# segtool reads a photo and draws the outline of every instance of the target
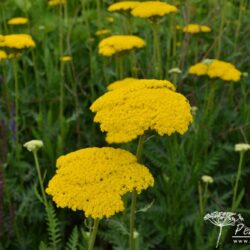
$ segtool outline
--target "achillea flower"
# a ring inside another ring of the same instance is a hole
[[[192,121],[191,108],[186,98],[182,95],[173,91],[175,89],[174,85],[167,81],[155,80],[134,80],[132,79],[130,83],[127,79],[122,83],[116,83],[109,86],[109,91],[94,102],[90,108],[96,114],[94,121],[101,124],[101,130],[107,133],[106,139],[108,143],[119,143],[128,142],[143,134],[148,130],[155,130],[158,134],[163,135],[165,134],[170,135],[175,132],[182,134],[186,132],[189,126]]]
[[[71,62],[72,60],[72,56],[62,56],[61,58],[60,56],[60,61],[63,62]]]
[[[250,144],[244,143],[238,143],[240,144],[236,144],[235,147],[235,151],[238,152],[244,152],[250,150]]]
[[[164,16],[168,14],[177,12],[177,8],[173,5],[168,4],[164,2],[156,1],[145,1],[147,2],[142,2],[131,11],[131,14],[134,16],[142,18],[148,18],[155,17]]]
[[[99,44],[99,54],[103,55],[108,57],[120,52],[134,49],[135,48],[141,48],[145,46],[145,41],[139,37],[135,36],[125,35],[116,35],[103,39]]]
[[[189,68],[189,74],[192,74],[200,76],[203,75],[207,75],[211,78],[219,78],[225,81],[234,81],[236,82],[240,80],[241,74],[241,73],[233,64],[218,60],[214,59],[207,59],[202,62],[194,65]]]
[[[107,17],[106,18],[107,22],[112,23],[115,21],[114,17],[110,16],[109,16]]]
[[[212,184],[214,181],[212,177],[207,175],[203,175],[201,178],[204,183]]]
[[[8,56],[5,51],[1,50],[0,51],[0,61],[4,60],[8,58]]]
[[[182,32],[194,34],[199,33],[206,33],[211,32],[211,28],[205,25],[193,24],[189,24],[185,26],[184,26],[182,30],[184,31]]]
[[[52,195],[54,202],[61,208],[67,207],[73,210],[80,210],[84,211],[86,216],[94,219],[106,217],[108,218],[116,213],[124,210],[124,205],[122,199],[123,195],[136,189],[139,193],[154,184],[154,180],[148,169],[144,166],[138,163],[135,156],[125,150],[112,148],[108,147],[100,148],[93,147],[79,150],[57,158],[57,170],[55,175],[50,181],[46,190],[48,194]]]
[[[48,5],[51,6],[63,5],[66,4],[66,0],[49,0]]]
[[[176,89],[175,85],[170,82],[166,80],[162,80],[146,79],[126,78],[125,79],[117,81],[114,82],[109,85],[108,88],[109,91],[115,90],[123,88],[130,89],[131,91],[148,88],[165,88],[175,91]]]
[[[31,152],[35,152],[39,150],[39,149],[43,147],[43,141],[39,140],[32,140],[27,142],[23,145],[26,149],[27,147],[27,150]]]
[[[111,12],[128,11],[130,11],[140,4],[140,2],[134,1],[122,1],[124,2],[119,2],[111,4],[108,8],[108,11]]]
[[[16,49],[20,49],[31,48],[35,47],[35,43],[30,35],[26,34],[10,34],[12,35],[8,35],[2,36],[4,37],[0,39],[0,47],[4,47]]]
[[[9,20],[8,19],[8,23],[7,21],[8,25],[23,25],[28,23],[29,21],[29,19],[28,18],[20,17],[15,17],[17,18],[13,18]]]
[[[107,29],[100,29],[102,30],[98,30],[96,33],[97,36],[105,35],[111,33],[111,30]]]
[[[182,74],[182,73],[181,69],[177,68],[173,68],[169,70],[168,73],[173,74]]]

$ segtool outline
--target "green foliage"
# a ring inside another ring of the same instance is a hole
[[[73,227],[75,228],[73,229],[68,241],[66,245],[66,249],[69,250],[77,250],[78,248],[79,236],[78,229],[77,227]]]
[[[46,212],[47,218],[46,216],[47,222],[47,227],[49,240],[49,244],[51,247],[51,248],[55,250],[58,249],[58,246],[61,241],[61,236],[60,231],[59,224],[55,210],[52,204],[48,202],[48,206],[46,208]]]
[[[105,92],[108,84],[119,79],[114,58],[102,58],[98,53],[98,43],[103,37],[96,36],[96,31],[103,28],[111,29],[114,34],[132,33],[146,39],[147,47],[134,53],[136,64],[129,55],[124,57],[124,77],[151,78],[155,76],[154,65],[152,58],[153,48],[151,23],[137,18],[130,19],[118,13],[108,13],[105,8],[115,1],[71,0],[60,16],[60,8],[48,8],[47,1],[35,0],[0,0],[0,34],[30,33],[36,42],[36,48],[23,51],[17,62],[20,97],[19,133],[20,137],[19,146],[15,140],[15,89],[13,71],[11,60],[0,61],[0,122],[6,132],[0,131],[0,173],[4,174],[0,181],[3,185],[4,198],[0,196],[0,213],[5,218],[0,223],[0,250],[25,250],[30,249],[49,250],[53,249],[86,250],[89,239],[90,224],[84,226],[84,214],[54,207],[48,196],[49,204],[46,210],[41,202],[39,186],[32,155],[22,148],[22,144],[31,139],[42,139],[45,147],[38,153],[45,188],[56,170],[56,160],[59,156],[80,148],[95,146],[106,146],[105,136],[100,130],[100,126],[93,123],[93,115],[88,108],[94,100]],[[243,72],[249,72],[250,51],[249,34],[249,18],[250,12],[248,0],[210,1],[196,0],[182,1],[173,0],[164,2],[178,4],[179,12],[161,19],[160,24],[161,53],[163,64],[164,78],[176,83],[177,91],[185,95],[192,105],[198,107],[192,126],[186,134],[160,137],[151,131],[147,131],[142,160],[155,177],[155,186],[138,196],[136,218],[137,250],[174,250],[185,249],[189,250],[214,249],[218,232],[218,228],[203,222],[198,188],[200,184],[204,193],[205,187],[200,178],[204,175],[211,175],[215,182],[208,185],[204,213],[216,211],[230,211],[239,155],[234,150],[233,145],[240,142],[250,142],[250,108],[249,104],[250,90],[250,77],[245,74],[238,83],[229,83],[205,77],[195,77],[188,74],[189,66],[206,58],[214,58],[220,53],[220,59],[233,63]],[[96,244],[96,249],[128,250],[128,230],[130,194],[124,198],[126,210],[110,219],[101,221]],[[250,214],[249,177],[250,158],[249,153],[244,156],[243,169],[239,185],[236,211],[241,213],[248,223]],[[210,25],[213,32],[205,34],[185,35],[175,27],[183,25],[194,22]],[[9,18],[23,16],[30,18],[30,22],[27,26],[11,27],[6,24]],[[59,58],[63,55],[72,55],[73,61],[62,66]],[[119,146],[136,153],[137,140],[128,144]],[[235,249],[228,234],[221,249]],[[217,85],[213,101],[208,109],[209,94],[213,85]],[[169,68],[181,68],[182,74],[177,75],[168,73]],[[246,250],[248,246],[238,245],[237,249]],[[221,30],[223,12],[225,17],[224,26]],[[106,17],[114,17],[114,22],[110,23]],[[16,153],[17,148],[21,149],[18,157]],[[222,46],[220,50],[218,45],[220,38]],[[100,13],[97,9],[100,2]],[[63,94],[60,88],[63,84]]]

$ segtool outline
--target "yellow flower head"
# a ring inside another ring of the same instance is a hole
[[[63,62],[71,62],[72,60],[72,56],[65,56],[67,55],[60,57],[60,61]]]
[[[135,36],[125,35],[116,35],[103,39],[99,44],[99,54],[103,55],[108,57],[120,52],[134,49],[135,48],[141,48],[145,46],[145,41],[139,37]]]
[[[145,1],[147,2],[142,2],[131,11],[131,14],[134,16],[142,18],[146,18],[155,17],[164,16],[171,13],[177,12],[177,8],[173,5],[168,4],[164,2],[156,1]]]
[[[121,83],[115,83],[109,86],[109,91],[94,102],[90,108],[96,114],[94,121],[101,124],[101,130],[107,133],[106,139],[108,143],[119,143],[128,142],[143,134],[148,130],[155,130],[158,134],[163,135],[165,134],[170,135],[175,132],[183,134],[187,131],[189,125],[192,121],[191,108],[186,98],[182,95],[173,91],[175,89],[174,85],[167,81],[161,80],[138,80],[132,79],[130,83],[128,79]]]
[[[154,87],[155,88],[159,88],[161,87],[171,89],[169,90],[175,91],[176,89],[175,85],[170,82],[166,80],[161,80],[143,79],[129,78],[125,78],[125,79],[113,82],[114,83],[109,84],[108,89],[110,91],[119,89],[124,88],[132,90],[132,91],[142,89],[149,87],[150,88]]]
[[[124,205],[122,199],[123,195],[136,189],[138,193],[146,189],[154,184],[154,180],[148,169],[144,166],[138,163],[135,156],[125,150],[108,147],[100,148],[93,147],[79,150],[58,158],[57,163],[57,170],[55,175],[50,181],[46,190],[48,194],[52,195],[54,202],[61,208],[67,207],[73,210],[83,210],[87,217],[97,218],[110,217],[116,213],[124,210]]]
[[[96,33],[97,36],[100,36],[105,35],[111,33],[111,30],[107,29],[100,29],[102,30],[98,30]]]
[[[115,21],[114,17],[110,16],[109,16],[107,17],[106,18],[107,22],[112,23]]]
[[[66,0],[49,0],[48,5],[51,6],[63,5],[66,4]]]
[[[189,70],[189,74],[192,74],[200,76],[201,75],[207,75],[211,78],[219,78],[225,81],[232,81],[236,82],[240,80],[241,74],[241,73],[233,64],[215,59],[209,60],[211,59],[207,59],[190,67]]]
[[[8,56],[5,51],[1,50],[0,51],[0,61],[2,61],[8,58]]]
[[[204,33],[211,32],[211,28],[207,26],[203,25],[195,24],[189,24],[185,26],[184,26],[182,30],[183,30],[183,32],[194,34],[199,33]]]
[[[140,2],[134,1],[121,1],[123,2],[119,2],[111,4],[108,9],[109,12],[113,12],[126,11],[130,11],[140,4]]]
[[[27,24],[29,21],[29,19],[22,17],[18,17],[14,18],[13,18],[9,20],[8,21],[8,25],[20,25]]]
[[[16,49],[32,48],[35,47],[35,43],[30,35],[24,34],[10,34],[12,35],[7,35],[3,36],[3,39],[0,38],[0,47],[4,47]]]

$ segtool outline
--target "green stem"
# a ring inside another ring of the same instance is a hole
[[[237,22],[236,32],[235,33],[234,48],[234,52],[236,52],[237,48],[239,33],[241,27],[241,23],[243,14],[244,7],[245,5],[244,1],[245,2],[244,0],[240,0],[239,14]]]
[[[225,19],[226,5],[227,1],[222,0],[222,9],[221,13],[220,28],[218,38],[218,44],[216,52],[216,57],[217,59],[220,58],[221,52],[222,42],[224,27]]]
[[[99,219],[95,219],[94,222],[94,226],[92,231],[91,234],[89,243],[88,250],[93,250],[94,248],[94,246],[96,238],[98,228],[99,224],[100,219],[99,221]]]
[[[200,215],[202,216],[204,212],[203,200],[202,195],[202,189],[201,184],[199,181],[198,187],[199,201]]]
[[[135,250],[135,241],[134,237],[135,223],[135,215],[136,205],[137,193],[135,188],[132,193],[131,209],[130,214],[130,239],[130,250]],[[142,162],[141,161],[142,154],[143,150],[144,139],[144,135],[140,136],[138,144],[137,149],[136,155],[138,163]]]
[[[136,57],[134,51],[131,51],[130,63],[131,65],[131,73],[132,77],[133,77],[137,78],[138,76],[137,70],[138,72]]]
[[[137,148],[136,155],[138,163],[141,163],[142,154],[143,150],[143,147],[145,135],[141,135],[139,139],[139,140]]]
[[[116,71],[116,73],[119,78],[119,79],[123,79],[124,75],[123,60],[123,55],[121,54],[117,54],[116,57],[116,68],[117,66]]]
[[[3,76],[4,93],[5,102],[6,106],[6,112],[8,116],[6,117],[9,119],[10,119],[11,109],[11,105],[9,93],[9,89],[6,81],[7,79],[7,74],[5,64],[2,68]]]
[[[84,18],[84,24],[86,28],[86,32],[88,37],[87,39],[88,43],[89,65],[90,75],[89,80],[90,78],[90,84],[89,84],[91,95],[91,100],[94,101],[95,97],[95,92],[93,82],[96,80],[94,79],[95,75],[96,69],[93,58],[94,58],[93,54],[92,43],[91,33],[89,19],[88,21],[88,16],[87,14],[89,10],[88,9],[87,1],[85,0],[81,0],[82,10],[82,15]]]
[[[19,139],[19,97],[20,99],[19,92],[19,87],[18,74],[18,70],[17,59],[14,58],[12,62],[13,62],[14,79],[15,83],[15,125],[16,143],[18,149]],[[18,153],[18,150],[17,151]]]
[[[160,37],[159,29],[159,25],[157,21],[154,21],[153,24],[153,32],[154,50],[154,55],[155,73],[155,77],[159,77],[161,80],[162,76],[162,66],[161,55],[160,40],[159,35]]]
[[[64,133],[64,95],[64,63],[62,62],[60,62],[60,103],[59,112],[61,131],[62,136]],[[63,14],[63,10],[61,5],[60,8],[60,17],[59,36],[59,51],[60,57],[63,56],[63,39],[64,35],[63,22],[64,21]]]
[[[172,59],[171,43],[172,38],[172,36],[174,40],[175,33],[174,33],[176,29],[177,28],[173,27],[174,20],[175,16],[171,16],[169,22],[169,26],[167,34],[167,48],[166,63],[166,67],[165,78],[168,79],[168,74],[169,68],[173,66],[172,65],[170,66],[170,62],[174,61]]]
[[[210,86],[207,86],[207,93],[208,91],[206,103],[204,111],[204,119],[206,120],[207,117],[210,117],[210,111],[212,111],[214,106],[216,92],[217,86],[217,82],[212,82]]]
[[[44,188],[43,183],[43,182],[40,169],[40,165],[38,159],[36,150],[35,152],[34,150],[33,154],[35,162],[35,164],[38,176],[39,181],[42,194],[44,204],[47,209],[48,207],[48,205],[46,197]]]
[[[101,18],[102,20],[101,13],[101,5],[100,0],[96,0],[97,15],[97,19],[98,27],[99,29],[101,26]]]
[[[238,168],[235,184],[233,190],[233,195],[232,206],[232,210],[236,209],[236,202],[238,187],[239,182],[242,170],[242,166],[243,160],[244,152],[240,152],[240,156]]]
[[[205,211],[207,202],[208,192],[208,183],[205,183],[205,188],[203,196],[203,213]]]
[[[135,215],[136,205],[137,193],[135,189],[134,189],[132,193],[131,209],[130,216],[130,250],[135,250],[135,241],[134,237],[135,223]]]

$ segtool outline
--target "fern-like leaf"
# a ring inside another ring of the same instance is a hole
[[[47,228],[50,242],[50,246],[55,250],[58,249],[58,244],[60,243],[61,239],[60,233],[59,224],[54,207],[53,206],[51,203],[49,203],[47,209],[46,207],[47,221]]]
[[[66,250],[77,250],[79,236],[77,227],[73,227],[75,228],[73,229],[68,241],[66,245]]]
[[[39,250],[49,250],[48,246],[42,241],[41,241],[39,246]]]

